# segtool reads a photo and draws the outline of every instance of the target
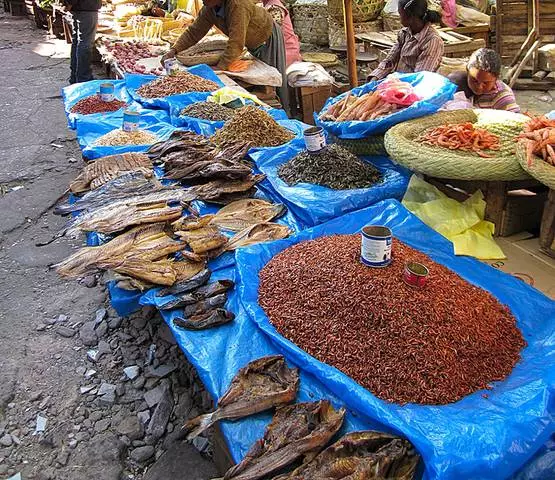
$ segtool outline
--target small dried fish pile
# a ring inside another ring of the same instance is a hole
[[[336,122],[349,121],[368,121],[392,114],[411,105],[421,99],[414,92],[412,85],[408,83],[393,78],[386,80],[379,85],[375,91],[364,94],[358,97],[350,92],[343,99],[332,105],[320,116],[321,120],[338,121]]]
[[[130,132],[123,131],[122,129],[116,129],[98,138],[93,145],[100,146],[113,146],[136,145],[147,145],[155,143],[159,140],[158,136],[145,130],[138,130]]]
[[[523,132],[516,138],[526,146],[527,162],[530,167],[533,163],[534,157],[537,156],[547,163],[551,165],[555,166],[555,120],[551,120],[544,116],[532,118],[529,122],[524,125]]]
[[[280,125],[266,112],[262,109],[251,105],[241,108],[241,114],[235,116],[224,124],[223,128],[219,129],[211,139],[219,146],[226,143],[240,141],[248,143],[253,147],[270,147],[282,145],[290,141],[294,138],[294,134],[290,131]]]
[[[317,359],[339,369],[381,399],[402,404],[410,403],[440,405],[451,403],[506,378],[520,359],[520,352],[526,344],[511,312],[486,291],[470,284],[450,270],[396,239],[393,246],[394,255],[391,265],[383,269],[368,268],[360,262],[360,235],[334,235],[296,244],[273,257],[260,272],[259,303],[278,332]],[[408,286],[402,281],[405,265],[408,261],[422,263],[428,267],[430,273],[426,286],[418,290]]]
[[[105,101],[101,99],[100,95],[96,94],[80,100],[74,105],[71,107],[70,112],[85,115],[97,113],[112,112],[116,111],[127,106],[126,102],[115,99],[111,101]]]
[[[428,146],[446,148],[452,150],[460,150],[474,153],[484,158],[492,158],[494,155],[486,153],[487,150],[494,151],[499,151],[501,147],[500,138],[496,135],[483,128],[477,127],[472,122],[468,122],[461,124],[454,124],[442,125],[428,130],[418,137],[417,141]]]
[[[278,176],[290,186],[300,183],[316,184],[336,190],[346,190],[370,187],[381,181],[381,173],[370,164],[360,159],[342,147],[333,143],[325,149],[317,153],[302,152],[286,163],[280,166],[278,170]]]
[[[182,429],[182,433],[187,434],[187,439],[191,440],[220,420],[235,420],[293,402],[297,394],[299,383],[298,369],[292,369],[288,367],[283,356],[279,355],[258,358],[239,370],[232,380],[230,386],[218,402],[218,407],[214,412],[197,417],[187,422]]]
[[[319,454],[312,460],[304,464],[290,473],[276,477],[272,480],[412,480],[420,459],[410,442],[397,436],[375,431],[362,431],[349,433]]]
[[[123,153],[100,158],[86,165],[78,176],[70,183],[70,190],[74,193],[80,193],[98,188],[106,183],[123,174],[131,172],[139,172],[146,178],[152,177],[152,162],[146,154],[138,153]]]
[[[195,92],[209,92],[217,90],[219,88],[217,84],[211,80],[207,80],[199,76],[183,71],[179,71],[171,75],[168,75],[150,82],[140,87],[137,92],[142,98],[159,98],[182,93]]]
[[[345,413],[345,409],[335,410],[326,399],[318,402],[300,403],[279,408],[267,428],[263,437],[254,444],[241,462],[229,469],[224,476],[223,480],[256,480],[264,478],[288,466],[306,455],[315,455],[323,448],[341,427]]]
[[[240,109],[233,109],[214,102],[196,102],[182,109],[180,115],[212,121],[226,121],[231,119]]]

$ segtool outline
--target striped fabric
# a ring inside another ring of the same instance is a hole
[[[519,113],[522,111],[516,102],[515,96],[511,88],[506,84],[500,80],[498,80],[494,91],[490,93],[479,95],[475,95],[473,98],[473,105],[478,108],[489,109],[504,110]]]
[[[433,72],[437,71],[440,65],[444,51],[444,42],[434,27],[428,23],[423,30],[416,34],[413,34],[408,27],[403,28],[398,35],[397,43],[392,47],[387,56],[369,76],[379,79],[384,78],[392,72],[411,73],[423,71],[429,71]]]

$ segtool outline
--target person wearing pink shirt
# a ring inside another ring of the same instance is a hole
[[[289,67],[293,63],[302,61],[300,50],[299,37],[295,34],[288,9],[284,5],[281,0],[262,0],[262,4],[269,12],[272,16],[274,20],[281,28],[284,38],[286,53],[286,67]]]

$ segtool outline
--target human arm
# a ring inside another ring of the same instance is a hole
[[[392,46],[388,53],[386,57],[378,66],[374,71],[372,71],[368,77],[368,81],[375,80],[381,80],[394,71],[399,62],[401,53],[402,45],[404,41],[403,31],[400,31],[398,37],[397,42]]]
[[[217,69],[225,70],[235,61],[241,58],[245,44],[247,30],[251,14],[248,3],[240,1],[230,1],[227,6],[226,13],[226,23],[228,27],[228,41],[225,49],[217,65]]]
[[[432,72],[436,72],[440,67],[444,51],[444,43],[441,37],[433,35],[426,43],[417,61],[415,68],[415,72],[427,71]]]
[[[207,7],[203,7],[195,20],[178,39],[172,47],[172,50],[176,53],[183,51],[198,43],[201,39],[205,37],[214,24],[214,14]]]

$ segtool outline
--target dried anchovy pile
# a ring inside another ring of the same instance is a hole
[[[148,145],[153,144],[159,141],[158,135],[142,130],[138,130],[131,132],[127,132],[120,129],[116,129],[102,136],[95,141],[93,145],[102,146],[112,146],[135,145]]]
[[[520,359],[520,352],[526,344],[511,312],[486,291],[472,285],[453,272],[399,241],[394,239],[392,264],[386,268],[369,268],[360,263],[360,235],[334,235],[296,244],[277,255],[260,271],[259,302],[273,324],[282,335],[319,360],[339,369],[381,399],[402,404],[409,403],[442,405],[454,402],[480,389],[489,388],[489,384],[506,378]],[[427,284],[420,290],[403,284],[402,275],[406,261],[422,262],[430,271]]]
[[[360,159],[342,147],[334,144],[317,153],[301,152],[288,162],[279,167],[277,175],[289,185],[294,185],[298,183],[306,183],[324,186],[336,190],[345,190],[363,188],[368,188],[381,180],[381,174],[371,164]]]
[[[137,92],[142,98],[159,98],[182,93],[195,92],[209,92],[219,89],[218,85],[212,81],[208,80],[196,75],[183,71],[179,71],[174,74],[162,77],[146,84],[140,87]]]
[[[254,147],[269,147],[278,146],[286,143],[294,138],[294,134],[285,128],[279,125],[269,114],[262,109],[251,105],[241,108],[241,115],[236,115],[232,119],[225,123],[224,127],[218,130],[212,138],[215,143],[220,145],[232,141],[241,141],[248,142]]]
[[[116,111],[126,106],[126,102],[115,99],[108,102],[101,99],[100,95],[96,94],[80,100],[70,109],[71,113],[76,113],[85,115],[90,114]]]
[[[214,102],[196,102],[182,109],[179,115],[214,121],[226,121],[231,119],[237,111],[236,110]]]

